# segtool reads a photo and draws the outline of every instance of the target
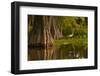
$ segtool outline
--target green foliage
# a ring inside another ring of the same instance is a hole
[[[86,52],[87,54],[88,43],[88,27],[87,23],[88,25],[87,17],[77,17],[71,16],[73,17],[69,16],[65,16],[67,17],[62,17],[62,24],[61,29],[62,27],[63,38],[56,40],[55,39],[54,45],[59,47],[60,46],[62,48],[64,48],[62,51],[66,52],[67,51],[72,49],[73,51],[73,47],[75,51],[79,51],[81,54],[80,53],[81,57],[80,55],[81,58],[84,54],[86,58],[87,56]],[[73,34],[73,36],[71,37],[67,37],[70,35]],[[66,58],[69,56],[64,57]],[[66,50],[64,50],[65,48]]]
[[[69,24],[69,26],[65,26],[65,28],[63,28],[63,35],[66,36],[72,33],[72,28]]]
[[[69,16],[62,17],[63,20],[62,25],[62,31],[64,36],[66,36],[70,34],[74,33],[74,37],[78,36],[78,37],[82,36],[83,38],[83,34],[85,36],[87,36],[87,17],[77,17],[71,16],[73,17]]]
[[[73,44],[75,46],[79,46],[77,47],[81,46],[85,46],[86,48],[87,44],[87,38],[69,38],[67,39],[55,40],[55,45],[58,46],[64,45]]]

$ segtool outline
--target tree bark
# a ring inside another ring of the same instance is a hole
[[[33,28],[30,34],[29,35],[29,45],[38,46],[43,46],[41,45],[45,46],[43,45],[48,46],[52,46],[53,44],[54,39],[58,39],[62,37],[63,37],[60,26],[59,27],[59,22],[61,21],[57,20],[60,18],[53,16],[34,16],[33,19],[30,19],[29,21],[29,25],[30,23],[30,20],[35,20],[33,21],[31,21],[32,23],[31,24],[33,27]]]

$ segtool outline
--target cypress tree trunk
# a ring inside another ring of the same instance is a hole
[[[59,17],[53,17],[52,22],[51,29],[51,33],[54,39],[58,39],[63,37],[62,33],[61,28],[59,25],[60,21],[59,20],[58,21]]]
[[[29,22],[30,24],[30,21],[30,20],[34,20],[35,21],[31,21],[32,22],[34,23],[31,23],[32,27],[33,27],[31,33],[29,35],[29,40],[28,38],[29,42],[29,45],[36,46],[52,46],[53,44],[54,39],[58,39],[62,37],[63,37],[60,26],[59,27],[59,22],[58,17],[50,16],[34,16],[33,18],[35,19],[30,18]]]
[[[35,16],[34,18],[34,22],[32,31],[30,35],[29,44],[34,46],[38,46],[42,45],[44,41],[42,40],[44,40],[43,33],[44,28],[43,27],[43,21],[42,16]]]

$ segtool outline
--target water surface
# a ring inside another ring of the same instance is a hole
[[[87,48],[82,47],[78,48],[80,47],[76,47],[71,44],[67,45],[56,46],[48,47],[38,47],[28,48],[28,59],[29,61],[36,60],[50,60],[65,59],[80,59],[87,58],[88,55]]]

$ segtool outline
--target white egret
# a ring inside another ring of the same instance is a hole
[[[67,36],[67,37],[72,38],[74,35],[74,31],[72,29],[72,33]]]

